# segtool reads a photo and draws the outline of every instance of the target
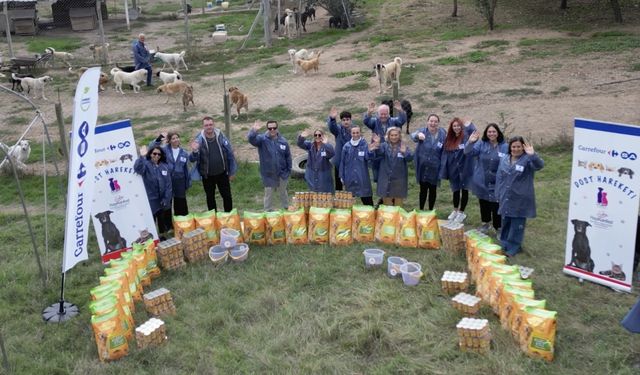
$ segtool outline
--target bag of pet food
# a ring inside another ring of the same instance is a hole
[[[399,208],[399,220],[398,229],[396,233],[396,245],[403,247],[407,247],[416,248],[418,244],[418,241],[416,229],[416,211],[414,210],[408,212],[401,208]]]
[[[238,243],[244,242],[242,229],[240,217],[236,209],[234,209],[229,212],[216,212],[216,228],[220,229],[223,228],[228,228],[236,230],[239,232],[239,236],[237,240]]]
[[[128,296],[129,300],[127,300],[119,282],[115,281],[109,281],[109,282],[102,284],[91,289],[90,292],[92,300],[95,301],[115,296],[127,320],[127,333],[132,336],[126,338],[130,339],[133,337],[133,331],[134,323],[132,313],[130,307],[130,296]]]
[[[245,211],[243,214],[244,232],[244,237],[249,244],[262,245],[267,245],[265,213],[257,213]]]
[[[302,244],[308,244],[308,239],[306,215],[303,207],[295,211],[290,211],[284,212],[285,227],[287,243],[291,245]]]
[[[212,246],[218,244],[220,241],[219,227],[217,223],[216,214],[216,210],[212,210],[202,213],[197,213],[193,215],[196,225],[196,226],[204,229],[206,233],[207,239],[207,245]]]
[[[515,289],[505,286],[504,296],[503,300],[506,307],[506,313],[500,316],[502,327],[510,331],[511,331],[516,340],[520,340],[517,336],[520,324],[522,320],[521,312],[524,311],[524,307],[532,307],[540,309],[546,309],[546,300],[537,300],[532,297],[534,291],[529,291],[515,288]],[[515,324],[516,318],[518,326],[513,328]]]
[[[330,208],[311,207],[309,210],[309,225],[308,234],[310,243],[319,244],[325,244],[329,242]]]
[[[122,328],[117,310],[114,309],[102,315],[92,315],[91,321],[97,346],[99,358],[101,362],[116,360],[127,355],[129,350],[128,343]]]
[[[556,330],[556,320],[557,312],[531,307],[524,307],[524,315],[520,329],[520,348],[531,357],[536,358],[542,358],[548,361],[552,361],[554,357],[555,338]]]
[[[489,279],[489,289],[490,293],[489,298],[489,303],[495,313],[499,316],[500,312],[499,310],[500,306],[499,302],[505,285],[509,285],[513,287],[524,289],[532,289],[532,284],[531,280],[522,280],[520,276],[519,272],[507,272],[493,271]]]
[[[375,238],[377,242],[388,244],[394,244],[395,242],[396,233],[398,226],[399,207],[393,206],[380,205],[377,212],[375,232]]]
[[[114,263],[114,259],[109,263],[109,267],[104,269],[105,275],[108,276],[120,273],[126,274],[126,277],[129,284],[129,292],[134,302],[142,301],[142,288],[139,282],[137,274],[127,265]]]
[[[182,239],[183,235],[193,230],[197,227],[196,222],[194,219],[194,215],[191,214],[183,216],[173,216],[173,220],[174,236],[178,239]]]
[[[157,242],[151,239],[145,242],[144,245],[145,252],[147,253],[147,272],[152,279],[157,278],[160,274],[160,269],[158,265],[156,248],[157,246]]]
[[[374,241],[375,237],[376,211],[372,206],[364,205],[354,205],[352,208],[352,235],[354,240],[361,243],[372,242]]]
[[[270,245],[282,245],[286,244],[286,236],[284,216],[282,211],[278,210],[278,211],[265,212],[266,226],[266,231],[267,243]]]
[[[117,282],[120,287],[120,291],[124,297],[126,303],[132,313],[135,313],[135,306],[129,287],[129,282],[126,273],[118,273],[110,275],[99,277],[100,284],[107,284],[111,282]]]
[[[89,304],[89,309],[94,317],[95,316],[104,315],[114,310],[117,311],[119,318],[122,331],[128,341],[129,340],[133,339],[133,332],[134,328],[133,323],[133,319],[128,309],[129,315],[125,314],[123,306],[119,302],[115,295],[110,295],[98,300],[91,301]]]
[[[435,209],[430,211],[416,211],[416,229],[419,248],[430,249],[440,249],[441,243],[436,213]]]
[[[330,245],[351,245],[353,240],[351,235],[352,225],[351,209],[333,209],[330,213]]]

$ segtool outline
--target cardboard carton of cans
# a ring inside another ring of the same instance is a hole
[[[162,268],[169,270],[173,270],[181,267],[185,265],[182,241],[176,238],[171,238],[158,244],[157,252],[157,256],[159,261]]]
[[[150,314],[154,316],[159,316],[164,314],[168,314],[173,315],[176,313],[176,308],[170,292],[170,291],[165,288],[161,288],[150,292],[143,295],[143,299],[146,311]]]
[[[138,348],[142,349],[150,346],[154,346],[162,344],[163,342],[167,340],[166,329],[166,325],[162,320],[155,318],[151,318],[140,326],[135,329],[135,335]]]
[[[204,259],[208,256],[208,251],[209,247],[207,243],[207,234],[203,228],[196,228],[196,229],[185,234],[182,239],[183,250],[185,258],[189,262],[193,262],[198,261]]]

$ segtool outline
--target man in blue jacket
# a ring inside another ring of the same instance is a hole
[[[335,155],[331,161],[334,165],[335,189],[336,191],[343,190],[343,185],[340,178],[339,168],[341,161],[343,147],[351,140],[351,134],[352,116],[350,112],[344,111],[340,113],[340,124],[338,124],[336,118],[338,115],[338,111],[336,107],[332,107],[328,118],[327,123],[329,130],[335,137],[336,142],[335,149]]]
[[[258,131],[263,127],[257,119],[248,134],[248,140],[250,144],[258,148],[260,165],[260,172],[265,191],[264,196],[264,207],[265,211],[269,211],[273,210],[273,206],[272,197],[274,193],[279,194],[281,201],[281,207],[284,209],[288,208],[288,201],[287,188],[288,180],[292,167],[292,161],[290,148],[286,139],[279,134],[277,121],[273,120],[267,120],[267,132],[259,135]]]
[[[223,200],[224,212],[230,212],[233,208],[232,197],[230,183],[235,177],[237,166],[231,144],[220,129],[215,128],[214,119],[208,116],[203,118],[203,129],[195,138],[191,145],[192,152],[189,158],[191,162],[196,162],[192,175],[192,178],[197,180],[201,176],[204,189],[206,194],[208,210],[217,209],[215,197],[215,189],[218,188]]]
[[[141,32],[138,37],[138,41],[133,44],[133,51],[135,70],[146,69],[147,71],[147,77],[146,82],[147,86],[152,86],[152,76],[151,55],[145,45],[145,35]]]
[[[390,109],[388,105],[384,104],[379,106],[376,114],[376,107],[375,103],[371,102],[368,107],[368,111],[363,114],[363,124],[373,131],[372,132],[378,135],[381,143],[384,143],[387,129],[391,127],[397,127],[401,128],[406,122],[406,114],[401,106],[400,101],[396,100],[394,102],[394,108],[397,112],[397,117],[390,117]],[[374,160],[372,164],[374,182],[378,182],[378,174],[381,160]]]

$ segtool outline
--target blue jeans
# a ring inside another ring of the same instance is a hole
[[[522,217],[512,217],[502,216],[502,229],[500,237],[500,242],[504,249],[505,253],[511,256],[515,255],[521,251],[522,251],[521,246],[523,241],[526,222],[526,218]]]
[[[135,69],[137,70],[140,69],[146,69],[147,71],[147,75],[146,82],[147,86],[150,86],[152,83],[152,72],[153,72],[152,68],[150,64],[146,64],[148,65],[136,65]]]

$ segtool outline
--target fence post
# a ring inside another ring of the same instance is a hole
[[[182,3],[184,15],[185,31],[187,52],[191,53],[190,33],[189,32],[188,13],[187,4],[186,0],[182,0]],[[204,10],[203,13],[204,15]]]
[[[399,82],[398,80],[395,80],[393,81],[392,82],[393,98],[394,102],[395,100],[399,100]]]
[[[224,97],[223,95],[224,112],[225,132],[225,133],[230,142],[231,142],[232,138],[231,131],[231,119],[229,103],[229,94],[225,87]]]
[[[61,103],[55,103],[55,110],[60,140],[60,144],[65,162],[68,163],[69,159],[69,145],[67,144],[64,123],[62,110]]]
[[[263,0],[263,23],[265,43],[265,47],[272,47],[271,25],[270,18],[271,13],[270,6],[270,0]]]

